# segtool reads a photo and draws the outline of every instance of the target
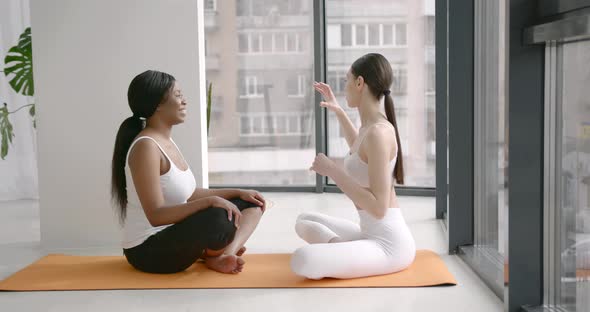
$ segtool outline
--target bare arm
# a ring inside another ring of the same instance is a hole
[[[336,115],[349,147],[351,147],[358,135],[358,131],[342,107],[338,103],[329,85],[324,83],[318,82],[314,82],[314,88],[323,95],[324,101],[320,102],[320,106],[325,107],[330,111],[334,112]]]
[[[376,127],[367,135],[366,142],[369,170],[369,189],[365,188],[360,185],[343,170],[334,164],[328,171],[329,176],[335,181],[338,187],[354,202],[356,206],[368,212],[378,218],[383,218],[389,205],[393,180],[388,170],[383,170],[389,166],[390,150],[391,144],[395,144],[395,138],[389,130],[382,127]]]
[[[350,148],[351,147],[358,136],[358,131],[353,124],[346,113],[343,109],[338,110],[340,111],[336,111],[336,115],[349,147]]]
[[[213,197],[205,197],[182,204],[171,206],[164,206],[164,200],[160,184],[160,151],[156,144],[150,140],[144,139],[135,144],[130,154],[129,164],[134,184],[140,201],[146,216],[152,226],[157,226],[175,223],[179,222],[198,211],[211,207],[215,203],[220,203]]]
[[[239,197],[240,193],[240,189],[210,189],[196,188],[194,192],[191,196],[188,201],[192,201],[211,196],[217,196],[228,200],[234,198]]]

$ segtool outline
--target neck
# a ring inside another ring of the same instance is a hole
[[[163,137],[167,139],[171,139],[171,134],[172,126],[168,124],[166,124],[159,119],[151,119],[151,118],[147,120],[146,127],[159,134]]]
[[[364,127],[379,121],[383,119],[383,115],[379,109],[380,105],[380,101],[372,97],[366,97],[361,100],[361,104],[358,108],[359,113],[361,121],[361,126]]]

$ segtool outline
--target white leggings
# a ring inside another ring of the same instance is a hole
[[[310,244],[296,250],[291,259],[291,268],[297,275],[312,279],[320,279],[326,277],[345,279],[393,273],[405,269],[413,262],[416,250],[414,240],[401,214],[401,209],[395,208],[389,208],[383,219],[378,219],[359,209],[360,225],[347,220],[337,218],[317,213],[304,213],[299,216],[295,228],[297,234]]]

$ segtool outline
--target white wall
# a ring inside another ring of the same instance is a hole
[[[201,96],[204,100],[204,67],[200,71],[199,65],[204,63],[202,18],[202,1],[194,0],[51,0],[31,0],[31,15],[37,110],[38,118],[39,187],[42,247],[48,251],[72,248],[96,248],[118,246],[120,238],[119,228],[110,199],[110,182],[111,160],[116,133],[121,122],[131,114],[125,97],[131,78],[148,68],[168,72],[176,77],[189,101],[188,117],[185,124],[175,128],[173,135],[193,170],[199,186],[207,186],[207,169],[205,129]]]

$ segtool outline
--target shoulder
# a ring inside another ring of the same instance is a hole
[[[145,136],[139,135],[133,142],[129,152],[129,162],[130,164],[143,162],[147,160],[154,159],[159,159],[159,150],[158,146],[153,138]]]
[[[369,143],[375,143],[379,145],[386,144],[390,143],[395,141],[395,129],[392,124],[380,123],[376,124],[369,129],[368,128],[366,139]]]

